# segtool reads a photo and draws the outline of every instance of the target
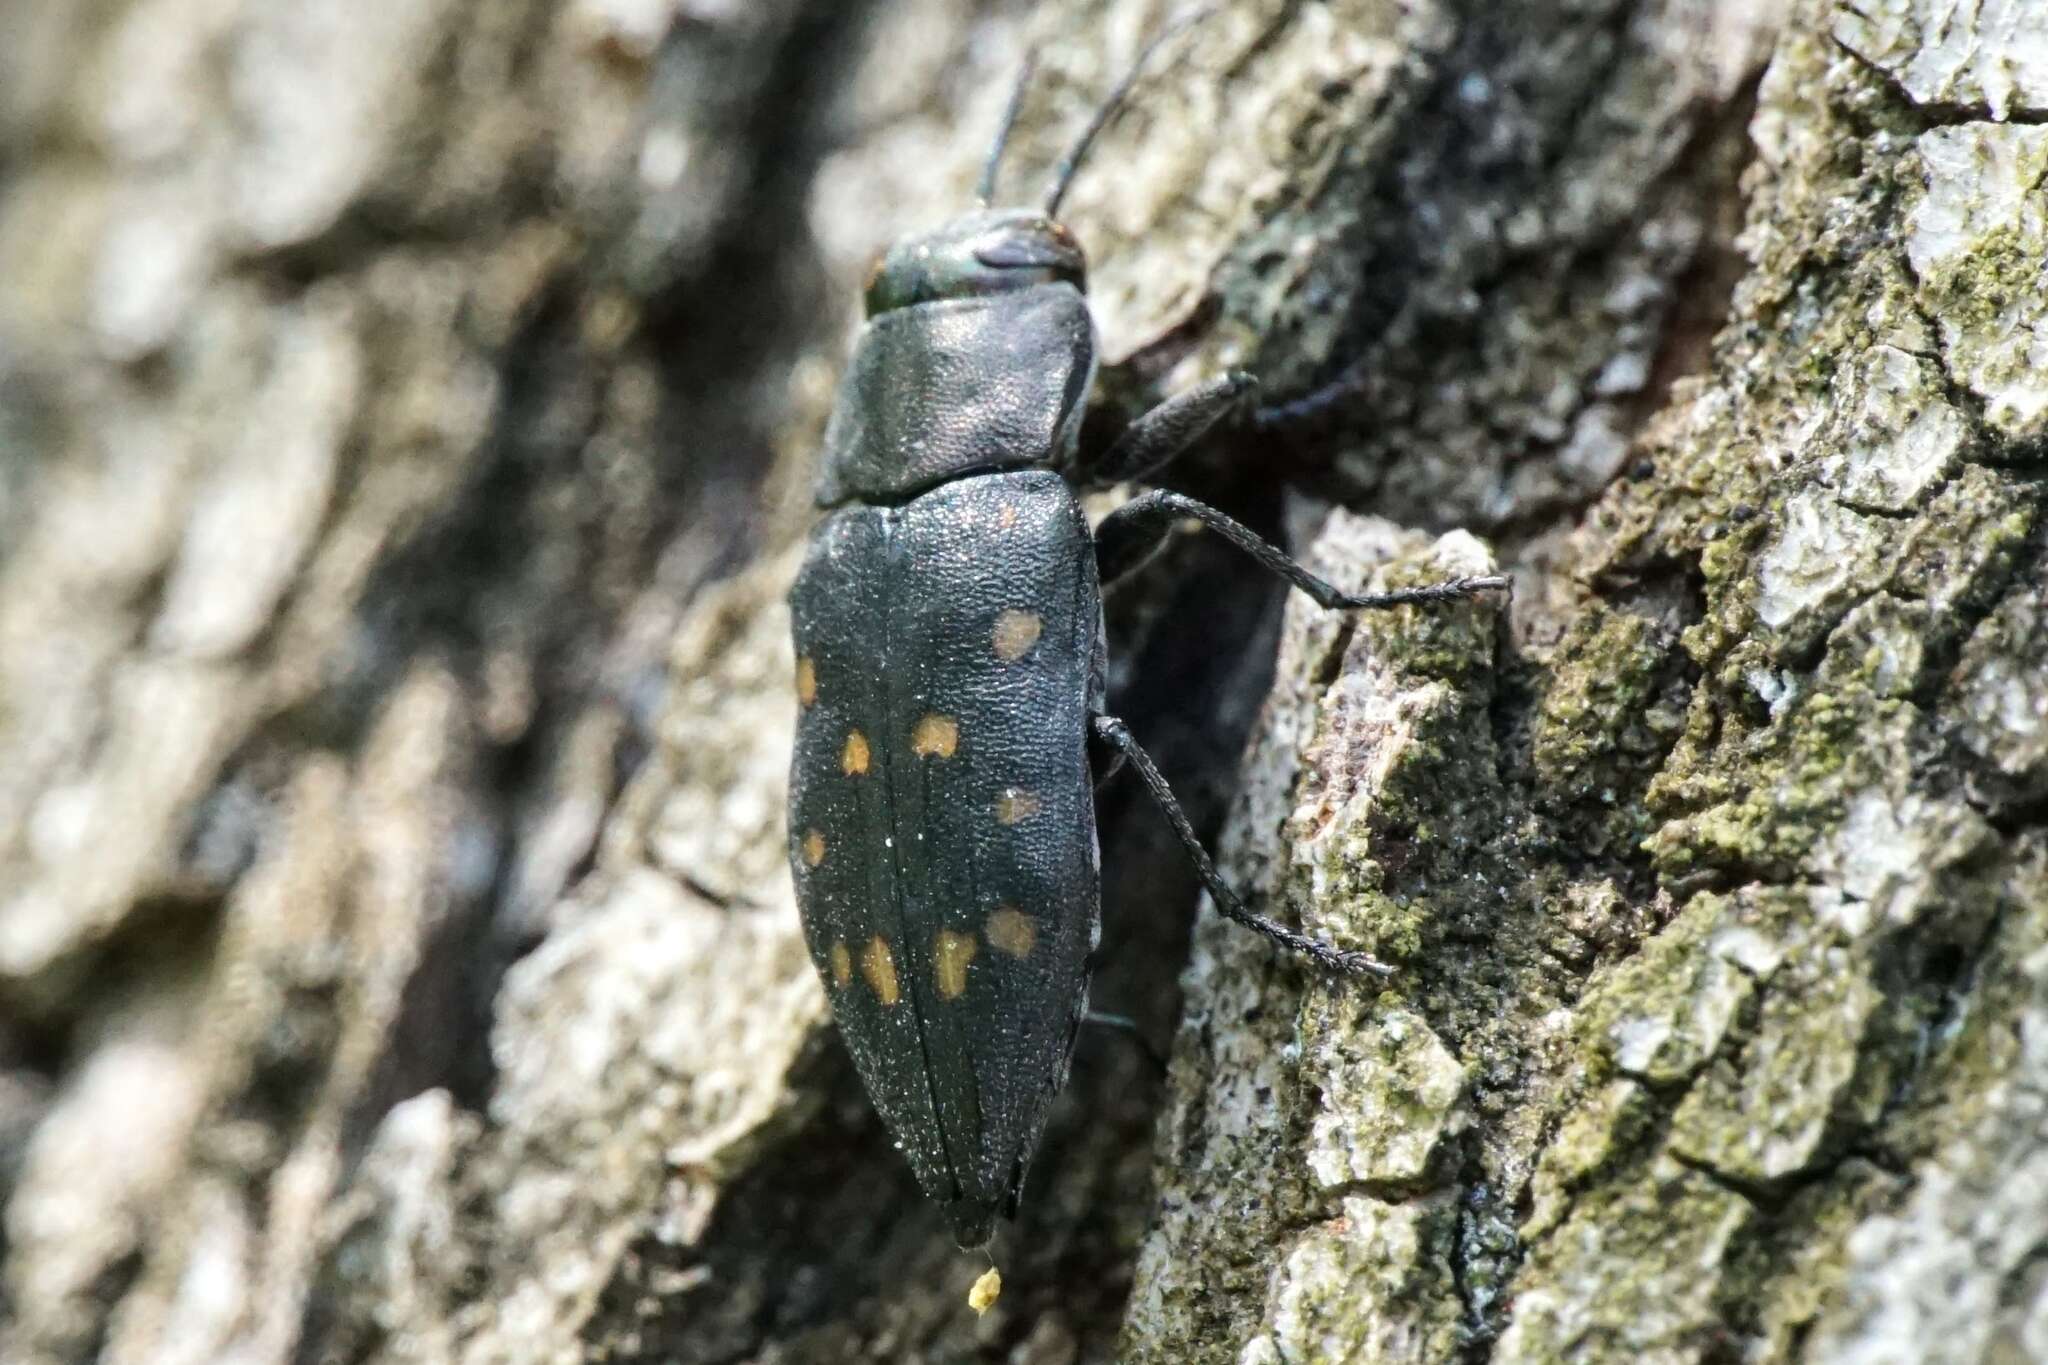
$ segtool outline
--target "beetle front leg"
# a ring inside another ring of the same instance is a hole
[[[1376,594],[1348,594],[1312,573],[1277,548],[1223,512],[1178,493],[1158,489],[1138,496],[1106,516],[1095,531],[1099,580],[1106,586],[1136,568],[1156,551],[1176,522],[1186,519],[1198,520],[1327,609],[1364,609],[1459,600],[1483,591],[1509,588],[1510,580],[1502,575],[1469,576]]]
[[[1096,737],[1127,758],[1168,821],[1219,911],[1227,918],[1265,936],[1289,950],[1308,956],[1324,969],[1350,974],[1370,973],[1386,976],[1393,970],[1364,952],[1341,949],[1328,941],[1292,930],[1247,908],[1220,875],[1166,781],[1121,720],[1107,715],[1096,715],[1090,724]]]
[[[1076,476],[1085,483],[1102,485],[1142,480],[1191,448],[1213,428],[1247,408],[1258,392],[1258,381],[1248,373],[1233,371],[1169,398],[1139,417],[1097,458],[1084,460]]]

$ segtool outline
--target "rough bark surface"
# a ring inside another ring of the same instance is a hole
[[[984,1318],[963,1308],[981,1261],[956,1253],[861,1097],[803,953],[783,862],[781,796],[792,717],[785,608],[812,455],[868,258],[891,236],[957,210],[1025,44],[1043,52],[1004,183],[1030,187],[1168,6],[951,0],[601,0],[244,6],[213,0],[15,0],[0,16],[0,1359],[13,1362],[728,1361],[1995,1361],[2048,1358],[2048,570],[2040,524],[2048,387],[2048,10],[2022,0],[1240,0],[1204,21],[1101,143],[1067,213],[1088,250],[1116,414],[1235,363],[1285,399],[1340,380],[1287,440],[1219,439],[1172,480],[1265,527],[1350,585],[1508,567],[1514,603],[1344,618],[1280,600],[1239,561],[1191,536],[1111,606],[1114,704],[1158,757],[1256,905],[1398,964],[1383,987],[1336,986],[1203,915],[1164,829],[1126,784],[1104,793],[1105,956],[1094,996],[1173,1048],[1165,1077],[1120,1040],[1086,1037],[1001,1260],[1009,1287]]]

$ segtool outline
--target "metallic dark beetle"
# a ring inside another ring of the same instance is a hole
[[[1062,163],[1045,210],[986,208],[1015,98],[982,177],[982,208],[889,250],[867,287],[867,317],[828,427],[817,498],[826,509],[792,594],[800,717],[791,773],[789,844],[803,926],[837,1023],[880,1115],[965,1248],[986,1245],[998,1212],[1010,1217],[1083,1015],[1100,913],[1090,747],[1114,763],[1128,761],[1166,813],[1222,913],[1337,971],[1385,971],[1378,963],[1250,913],[1220,879],[1150,759],[1105,707],[1101,585],[1142,562],[1176,521],[1196,517],[1330,608],[1457,599],[1505,580],[1472,578],[1373,597],[1345,596],[1221,513],[1173,493],[1152,492],[1123,505],[1091,535],[1072,487],[1141,478],[1243,407],[1257,386],[1232,373],[1161,404],[1102,452],[1082,451],[1079,434],[1097,362],[1080,245],[1053,216],[1072,174],[1138,73],[1135,65]]]

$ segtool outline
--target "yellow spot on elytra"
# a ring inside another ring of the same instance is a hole
[[[860,965],[862,974],[883,1007],[893,1006],[900,998],[898,980],[891,950],[886,940],[877,934],[862,951]]]
[[[959,735],[958,723],[954,718],[937,713],[928,713],[920,719],[914,729],[912,740],[913,753],[921,757],[952,758],[956,752]]]
[[[935,973],[938,992],[943,999],[954,999],[963,993],[967,984],[967,969],[978,948],[978,941],[971,935],[941,929],[935,940]]]
[[[1002,1286],[1001,1276],[996,1268],[992,1267],[975,1281],[968,1294],[967,1300],[969,1307],[979,1315],[984,1314],[993,1306],[1000,1294]]]
[[[799,657],[796,666],[796,690],[800,704],[805,707],[809,707],[815,702],[817,694],[817,681],[814,663],[809,656]]]
[[[821,832],[816,829],[810,829],[806,833],[802,842],[801,849],[806,864],[814,868],[820,865],[826,854],[826,845]]]
[[[1038,613],[1023,609],[1012,608],[1003,610],[997,616],[993,632],[993,648],[998,657],[1007,662],[1017,661],[1032,649],[1042,634],[1043,622]]]
[[[848,776],[865,775],[869,771],[871,753],[867,738],[857,729],[848,732],[841,757],[842,771]]]
[[[853,968],[849,950],[844,940],[835,940],[829,949],[830,968],[833,981],[836,987],[843,989],[850,983]]]
[[[1038,925],[1033,917],[1011,906],[1000,906],[987,917],[985,931],[989,940],[994,947],[1016,958],[1022,959],[1028,957],[1034,948]]]
[[[995,816],[999,823],[1007,826],[1014,825],[1035,814],[1041,809],[1042,802],[1036,794],[1022,788],[1006,788],[998,794],[995,803]]]
[[[1005,503],[999,508],[997,520],[998,527],[1005,530],[1013,528],[1017,524],[1020,515],[1017,506],[1012,503]]]

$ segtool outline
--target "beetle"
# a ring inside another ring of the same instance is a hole
[[[1160,773],[1124,723],[1106,712],[1102,588],[1146,560],[1177,522],[1198,520],[1328,609],[1454,601],[1507,583],[1489,575],[1359,597],[1341,592],[1220,511],[1171,491],[1144,492],[1089,529],[1076,488],[1141,480],[1252,403],[1256,381],[1232,372],[1160,403],[1098,452],[1082,449],[1081,426],[1097,364],[1083,249],[1056,214],[1073,177],[1150,56],[1185,20],[1154,37],[1058,165],[1043,208],[991,208],[998,165],[1030,74],[1027,62],[984,165],[975,210],[889,247],[867,282],[864,320],[826,428],[815,500],[823,510],[790,597],[799,715],[789,780],[789,851],[803,929],[836,1022],[877,1111],[964,1249],[986,1247],[999,1214],[1010,1218],[1083,1017],[1101,917],[1094,778],[1128,763],[1164,813],[1220,913],[1337,973],[1386,972],[1381,963],[1251,912],[1221,878]]]

